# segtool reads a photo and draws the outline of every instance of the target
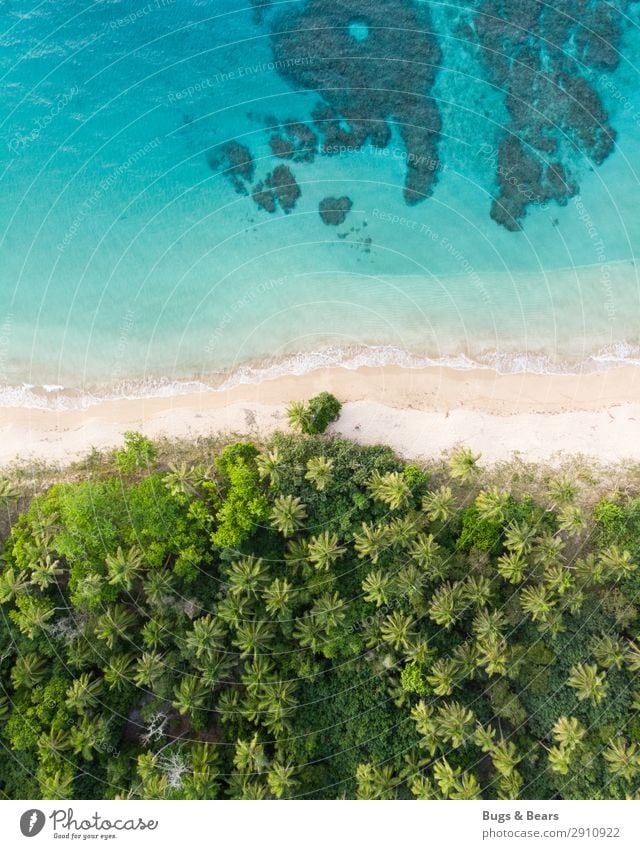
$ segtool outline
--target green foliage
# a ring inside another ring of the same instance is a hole
[[[152,441],[138,432],[128,431],[124,435],[124,448],[115,450],[115,459],[117,467],[122,475],[128,475],[137,471],[149,469],[153,464],[157,456],[157,451]]]
[[[491,479],[468,450],[458,451],[430,485],[430,471],[403,463],[385,446],[363,447],[338,438],[278,435],[260,450],[250,442],[235,443],[213,456],[161,466],[151,442],[129,433],[123,449],[91,479],[58,483],[36,496],[16,520],[4,545],[0,581],[0,793],[7,798],[283,799],[288,798],[623,798],[634,795],[640,771],[640,642],[638,634],[640,499],[602,500],[591,515],[574,482],[560,478],[534,496],[508,492],[503,479]]]
[[[304,434],[323,434],[329,424],[337,419],[340,413],[342,405],[333,395],[327,392],[323,392],[306,402],[295,402],[290,405],[287,412],[292,425]]]
[[[260,485],[260,477],[256,463],[257,449],[251,443],[239,443],[225,449],[215,462],[224,479],[224,499],[216,514],[217,528],[211,538],[215,545],[221,548],[237,548],[250,536],[266,523],[270,507]]]

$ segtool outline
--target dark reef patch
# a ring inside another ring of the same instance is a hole
[[[554,200],[562,204],[579,190],[571,164],[584,156],[596,164],[601,164],[613,149],[615,134],[600,96],[591,79],[591,71],[613,70],[619,62],[617,48],[621,35],[621,13],[631,4],[625,0],[610,5],[591,0],[555,0],[551,5],[538,0],[475,0],[473,15],[461,24],[461,32],[477,46],[490,81],[503,92],[509,119],[493,156],[498,192],[491,209],[491,217],[509,230],[517,230],[528,206]]]
[[[322,220],[326,225],[330,225],[337,226],[343,223],[353,204],[351,199],[347,196],[343,196],[339,197],[329,196],[320,201],[319,206],[319,213]]]
[[[320,151],[325,154],[339,153],[360,148],[368,142],[378,147],[387,147],[391,139],[390,123],[394,122],[405,146],[407,167],[404,194],[407,203],[416,203],[431,195],[437,172],[427,164],[435,162],[441,122],[437,107],[430,94],[440,57],[439,45],[433,34],[428,4],[391,0],[377,4],[367,0],[309,0],[303,7],[288,10],[274,20],[271,35],[274,57],[281,74],[294,85],[315,91],[324,101],[313,113],[314,122],[322,135]],[[354,37],[354,22],[367,37]],[[296,64],[295,58],[313,56],[313,61]]]
[[[255,164],[250,151],[246,146],[236,141],[230,141],[208,152],[207,159],[210,168],[215,171],[221,171],[230,181],[239,194],[248,194],[247,186],[253,179],[255,171]]]
[[[259,207],[270,213],[276,212],[278,204],[285,213],[290,212],[295,206],[297,201],[301,195],[300,189],[291,170],[286,165],[279,165],[268,175],[264,181],[260,181],[252,190],[252,198]]]
[[[279,158],[291,159],[296,162],[313,162],[317,151],[317,138],[312,129],[302,122],[292,120],[288,120],[281,125],[278,131],[271,136],[270,145],[273,155]]]

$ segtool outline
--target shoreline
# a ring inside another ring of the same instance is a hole
[[[105,449],[121,444],[125,430],[138,430],[151,437],[193,438],[223,431],[266,437],[278,429],[287,429],[285,409],[288,401],[306,399],[326,389],[343,401],[342,417],[328,431],[365,443],[386,443],[403,456],[419,459],[436,457],[462,443],[483,454],[485,462],[500,462],[519,453],[531,461],[552,460],[555,455],[583,455],[603,462],[640,461],[640,369],[630,365],[601,371],[570,374],[502,373],[486,368],[461,370],[447,367],[405,368],[398,366],[367,366],[356,369],[339,367],[323,368],[300,375],[287,375],[256,383],[238,384],[230,388],[159,397],[105,400],[85,409],[0,408],[0,466],[33,459],[64,464],[84,457],[92,448]]]

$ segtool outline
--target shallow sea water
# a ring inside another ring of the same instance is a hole
[[[624,21],[616,70],[586,69],[616,131],[615,150],[598,166],[576,151],[570,159],[579,190],[563,207],[555,202],[530,205],[519,232],[510,232],[490,218],[498,145],[507,120],[503,93],[491,82],[456,25],[468,5],[428,4],[441,55],[432,92],[442,118],[432,195],[409,207],[402,196],[409,155],[393,120],[387,147],[371,145],[304,163],[275,158],[268,142],[277,125],[295,120],[310,125],[320,92],[295,86],[274,57],[271,34],[301,2],[274,2],[264,8],[236,0],[69,3],[12,1],[0,9],[0,66],[3,106],[0,134],[0,374],[4,403],[42,403],[61,386],[97,394],[175,391],[184,380],[220,384],[331,363],[482,364],[505,370],[567,370],[640,360],[640,280],[635,258],[640,248],[638,169],[640,165],[640,37],[634,5]],[[302,193],[290,213],[264,211],[209,162],[210,152],[232,139],[246,146],[255,160],[254,184],[280,164],[289,166]],[[343,224],[332,226],[322,222],[317,207],[325,196],[348,196],[353,204]],[[337,3],[335,27],[348,28],[355,44],[373,37],[366,20],[346,20]]]

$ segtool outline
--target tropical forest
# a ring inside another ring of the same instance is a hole
[[[266,440],[228,435],[174,443],[128,432],[122,446],[59,469],[9,469],[0,486],[2,549],[0,574],[0,795],[6,799],[637,799],[640,776],[640,569],[640,477],[639,470],[595,468],[576,459],[554,469],[515,461],[489,467],[465,445],[428,463],[403,460],[383,445],[363,446],[326,431],[341,409],[335,397],[325,393],[287,408],[291,426]]]

